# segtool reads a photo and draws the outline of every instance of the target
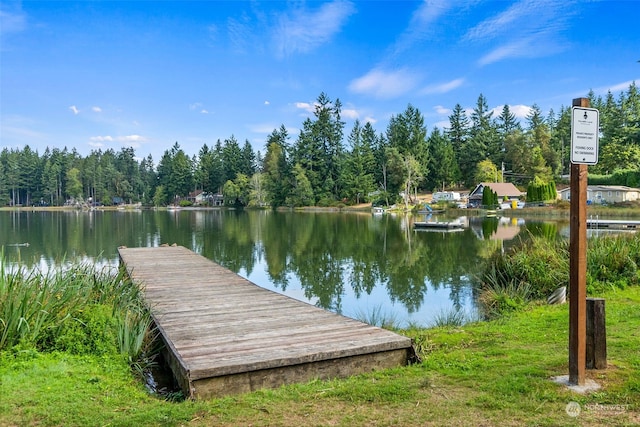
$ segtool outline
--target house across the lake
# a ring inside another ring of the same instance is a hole
[[[640,189],[624,186],[602,185],[587,185],[587,203],[592,204],[602,204],[619,203],[640,200]],[[562,200],[570,201],[570,188],[568,187],[558,192]]]
[[[478,207],[482,205],[482,196],[485,187],[488,187],[497,194],[499,200],[501,201],[505,199],[510,200],[516,200],[525,194],[519,190],[516,186],[511,183],[494,183],[484,182],[477,185],[475,189],[469,194],[468,203],[469,207]]]
[[[207,193],[201,190],[197,190],[188,194],[186,199],[193,203],[194,205],[199,206],[204,206],[202,205],[219,207],[224,205],[224,198],[222,194],[217,194]]]

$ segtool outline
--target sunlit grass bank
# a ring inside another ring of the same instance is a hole
[[[11,349],[0,352],[0,425],[128,426],[186,425],[323,426],[413,426],[417,425],[502,426],[538,425],[555,426],[632,426],[640,421],[640,287],[629,287],[624,290],[612,290],[603,294],[607,302],[608,370],[587,372],[603,387],[598,391],[587,395],[576,394],[553,382],[550,378],[568,373],[568,306],[564,305],[531,307],[499,320],[429,329],[413,329],[402,332],[413,338],[422,360],[420,364],[332,381],[318,381],[207,401],[169,402],[149,394],[132,373],[127,362],[117,355],[79,355],[66,352],[41,352],[31,349]],[[565,410],[568,402],[577,402],[583,410],[577,418],[570,417]]]

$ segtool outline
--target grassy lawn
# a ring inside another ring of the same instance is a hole
[[[552,382],[551,377],[568,374],[568,306],[537,306],[496,321],[472,324],[456,328],[417,329],[402,332],[413,337],[423,360],[421,364],[334,381],[319,381],[202,402],[168,402],[148,394],[143,384],[135,378],[125,360],[117,356],[77,356],[64,353],[43,353],[15,348],[0,353],[0,426],[29,425],[101,426],[156,425],[208,426],[212,425],[327,426],[467,425],[472,426],[569,425],[640,425],[640,286],[606,293],[609,369],[587,372],[603,388],[583,396]],[[570,402],[579,403],[581,411],[577,417],[570,417],[565,409]]]

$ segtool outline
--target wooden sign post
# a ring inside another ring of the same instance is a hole
[[[572,117],[572,159],[570,177],[570,270],[569,297],[569,383],[581,386],[585,384],[586,357],[586,256],[587,244],[586,232],[587,181],[587,165],[592,163],[574,163],[573,150],[579,155],[587,144],[579,141],[580,145],[574,148],[574,139],[579,140],[590,139],[587,133],[574,130],[575,117]],[[579,98],[572,101],[573,107],[584,107],[588,108],[590,104],[588,98]],[[595,137],[596,147],[595,161],[597,161],[597,129]],[[596,114],[596,128],[598,118]],[[591,158],[587,161],[592,162]]]

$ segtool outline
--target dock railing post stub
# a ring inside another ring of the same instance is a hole
[[[586,369],[607,369],[607,364],[606,326],[605,305],[605,300],[602,298],[587,298],[587,315],[586,338]]]

